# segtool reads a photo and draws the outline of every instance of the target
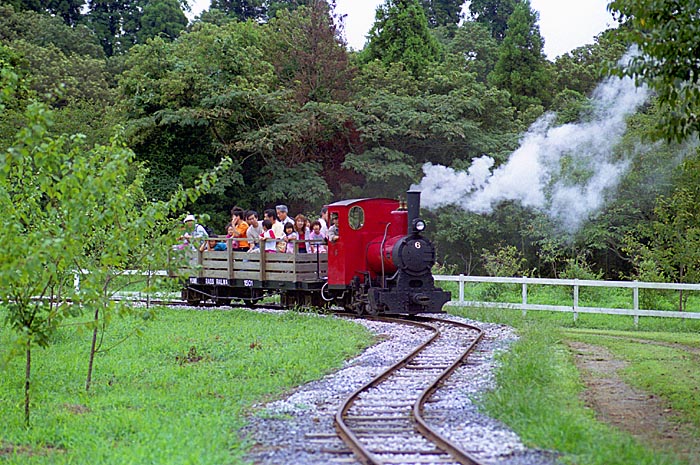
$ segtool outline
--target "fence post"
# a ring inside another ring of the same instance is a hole
[[[527,295],[527,284],[524,280],[522,286],[522,316],[525,317],[526,315]]]
[[[635,284],[633,288],[633,308],[636,313],[639,309],[639,288],[637,284],[638,282],[636,279],[634,282]],[[639,319],[639,315],[635,313],[634,318],[634,323],[636,329],[638,326]]]
[[[148,267],[147,284],[147,299],[146,308],[150,310],[151,302],[151,273],[150,266]]]
[[[464,304],[464,287],[465,283],[464,278],[464,274],[460,274],[459,277],[459,303],[462,307]]]
[[[579,286],[576,282],[577,282],[577,279],[575,279],[575,285],[574,283],[573,290],[573,314],[574,322],[576,322],[578,317],[578,313],[577,311],[579,304]]]

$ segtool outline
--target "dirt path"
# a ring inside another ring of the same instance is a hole
[[[619,376],[618,371],[627,366],[627,362],[615,358],[611,352],[603,347],[577,342],[567,341],[586,387],[582,397],[587,406],[595,410],[599,420],[630,433],[653,448],[674,452],[692,465],[700,465],[700,439],[692,437],[687,427],[675,421],[673,412],[663,400],[651,394],[631,387]]]

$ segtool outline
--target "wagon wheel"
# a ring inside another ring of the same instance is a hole
[[[253,308],[257,303],[263,299],[263,294],[260,290],[252,289],[251,290],[251,297],[242,299],[244,304],[245,305],[250,308]]]

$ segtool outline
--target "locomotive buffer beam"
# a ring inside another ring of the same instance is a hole
[[[442,309],[446,302],[450,301],[451,297],[450,293],[437,288],[422,290],[409,291],[392,288],[388,289],[376,288],[371,288],[368,295],[371,312],[383,311],[389,314],[422,313],[445,313]]]

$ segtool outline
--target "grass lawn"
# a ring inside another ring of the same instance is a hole
[[[24,358],[7,359],[14,335],[6,326],[0,331],[0,463],[25,464],[240,464],[246,446],[237,433],[243,424],[245,412],[252,404],[277,395],[292,387],[320,377],[372,343],[372,336],[365,328],[347,321],[307,314],[263,314],[240,310],[184,310],[161,308],[141,336],[132,336],[119,343],[144,321],[134,317],[113,320],[105,335],[102,346],[111,349],[97,356],[92,387],[88,394],[84,389],[90,333],[78,325],[63,327],[47,349],[34,349],[32,380],[32,427],[26,430],[23,420]]]
[[[575,324],[569,315],[546,312],[528,312],[524,318],[519,310],[451,308],[452,313],[482,321],[508,324],[518,328],[521,339],[501,358],[502,365],[497,374],[499,388],[483,398],[483,405],[490,414],[508,424],[531,446],[564,452],[563,462],[581,465],[626,465],[697,464],[697,461],[684,461],[665,452],[651,450],[634,437],[596,421],[593,410],[585,407],[579,396],[584,387],[571,355],[563,342],[570,340],[605,346],[628,365],[621,375],[629,384],[655,394],[667,400],[683,421],[693,427],[695,436],[700,436],[700,376],[700,357],[670,344],[681,344],[692,351],[700,345],[700,322],[655,318],[640,318],[640,327],[647,331],[635,330],[631,316],[582,315]]]
[[[4,326],[0,333],[0,463],[27,464],[132,464],[155,463],[180,464],[240,464],[247,445],[238,435],[249,407],[333,370],[372,342],[372,336],[362,327],[346,321],[309,314],[262,314],[241,310],[182,310],[161,308],[141,336],[126,337],[145,322],[135,316],[113,320],[101,345],[110,349],[98,355],[90,394],[84,391],[90,333],[83,326],[72,324],[61,329],[48,349],[33,350],[32,427],[26,430],[23,423],[24,358],[7,359],[14,335]],[[630,364],[622,375],[631,384],[667,398],[675,411],[700,432],[698,357],[682,348],[700,349],[700,322],[642,317],[638,330],[631,317],[582,314],[575,323],[568,314],[531,311],[524,318],[519,310],[450,308],[451,312],[474,319],[508,324],[518,328],[522,339],[503,355],[498,377],[499,388],[480,400],[489,413],[513,427],[528,445],[563,452],[562,462],[582,465],[685,464],[667,453],[651,450],[632,437],[596,421],[593,412],[579,400],[583,385],[564,342],[568,340],[603,345]]]

